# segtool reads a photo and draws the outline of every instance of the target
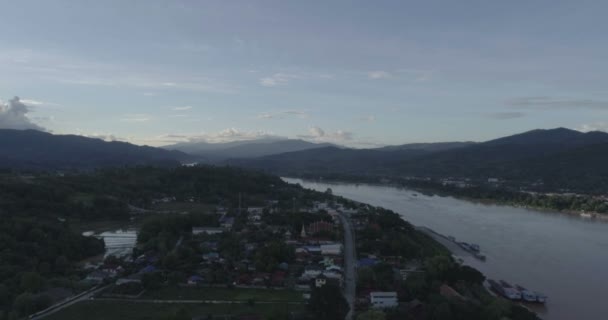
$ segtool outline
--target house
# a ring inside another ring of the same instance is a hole
[[[373,308],[392,308],[398,306],[398,298],[396,292],[370,292],[370,303]]]
[[[326,244],[320,246],[321,252],[321,254],[326,255],[340,255],[342,252],[342,244]]]
[[[323,269],[322,267],[315,265],[310,265],[305,267],[305,270],[303,274],[304,277],[313,278],[318,276],[322,274],[324,270]]]
[[[331,271],[325,271],[321,274],[326,277],[326,279],[335,281],[337,284],[342,285],[343,278],[342,274],[337,272]]]
[[[379,263],[378,260],[371,258],[363,258],[358,260],[357,264],[359,268],[364,267],[371,267]]]
[[[211,227],[193,227],[192,230],[192,234],[195,235],[203,234],[210,235],[219,234],[225,232],[225,229],[223,228]]]
[[[97,270],[88,274],[84,281],[86,281],[94,283],[101,283],[105,280],[110,278],[110,276],[109,272],[98,270]]]
[[[136,273],[123,278],[121,278],[116,281],[116,285],[121,285],[129,283],[141,283],[142,281],[142,274],[140,273]]]
[[[321,254],[321,250],[320,246],[305,246],[304,249],[310,254]]]
[[[328,267],[327,266],[326,271],[328,271],[341,273],[343,272],[342,268],[336,265],[332,265]]]
[[[219,222],[221,226],[222,227],[229,230],[230,229],[231,229],[234,223],[235,219],[234,217],[229,217],[225,215],[219,219]]]
[[[263,214],[264,208],[260,207],[248,207],[247,209],[247,213],[250,215],[254,214],[261,215]]]
[[[215,252],[211,252],[209,253],[203,254],[202,258],[206,261],[215,261],[220,259],[220,257],[219,253]]]
[[[262,215],[257,213],[253,213],[248,215],[248,220],[252,222],[260,222],[262,219]]]
[[[188,278],[187,283],[189,285],[197,285],[204,282],[204,278],[198,275],[193,275]]]

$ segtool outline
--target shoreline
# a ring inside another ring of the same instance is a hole
[[[594,220],[602,222],[608,222],[608,213],[591,212],[574,210],[560,210],[549,208],[517,204],[491,199],[480,199],[463,196],[457,196],[448,192],[437,191],[437,190],[412,187],[396,183],[370,182],[360,182],[350,181],[309,179],[298,177],[284,177],[290,179],[299,179],[305,181],[309,181],[327,184],[345,184],[364,185],[384,187],[392,187],[398,189],[402,189],[414,191],[427,195],[443,197],[452,197],[452,198],[478,204],[491,205],[496,205],[539,211],[545,213],[555,214],[556,213],[579,217],[580,218]]]

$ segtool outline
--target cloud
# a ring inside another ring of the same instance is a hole
[[[368,73],[368,77],[371,79],[382,79],[391,78],[392,76],[393,75],[388,72],[384,71],[377,70],[379,71],[372,71]]]
[[[243,141],[263,139],[287,139],[271,132],[261,131],[242,131],[236,128],[227,128],[218,132],[185,134],[169,134],[161,135],[148,140],[151,142],[162,145],[163,144],[185,142],[195,142],[218,143],[237,141]]]
[[[487,115],[490,118],[500,120],[506,120],[510,119],[521,118],[525,116],[525,113],[521,112],[494,112],[496,113],[491,113]]]
[[[280,86],[287,85],[290,80],[294,79],[299,78],[299,76],[291,74],[280,73],[276,73],[271,76],[261,78],[260,77],[259,82],[262,86],[271,87],[275,87]]]
[[[584,132],[597,131],[601,131],[608,132],[608,121],[599,121],[601,122],[597,122],[586,124],[581,125],[580,127],[575,130],[578,130]]]
[[[525,97],[508,100],[506,103],[511,106],[516,107],[536,109],[579,109],[583,108],[588,109],[608,109],[608,101],[595,100],[591,99],[570,99],[556,98],[544,96],[540,96],[538,97]]]
[[[308,118],[309,116],[306,112],[302,111],[294,110],[284,110],[286,111],[282,111],[271,113],[263,113],[258,115],[257,118],[260,119],[284,119],[288,117],[296,117],[302,119]]]
[[[18,97],[15,97],[6,103],[0,101],[0,129],[15,129],[19,130],[32,129],[38,130],[45,131],[45,129],[38,125],[32,122],[30,118],[26,115],[30,112],[30,108]]]
[[[373,115],[369,115],[361,117],[360,116],[359,120],[365,122],[374,122],[376,121],[376,117]]]
[[[305,135],[298,135],[299,138],[316,142],[320,142],[343,143],[348,142],[353,140],[353,133],[348,131],[338,130],[334,132],[327,132],[321,128],[316,126],[312,126],[314,127],[309,128],[309,134]]]
[[[149,115],[145,114],[127,114],[120,118],[120,121],[127,122],[137,123],[138,122],[146,122],[152,119],[151,118]]]
[[[237,88],[221,79],[211,78],[196,72],[182,72],[171,69],[146,67],[146,68],[99,62],[76,56],[57,54],[52,54],[36,50],[20,50],[0,53],[0,66],[5,70],[27,74],[29,78],[37,78],[60,83],[88,86],[127,87],[144,89],[144,95],[156,95],[156,91],[165,90],[176,90],[198,92],[224,93],[229,94],[237,92]]]
[[[118,141],[125,142],[129,140],[127,139],[116,136],[112,134],[93,133],[91,134],[79,134],[81,135],[89,138],[93,138],[100,139],[106,141]]]
[[[185,111],[190,110],[194,107],[190,106],[174,106],[176,107],[172,107],[171,106],[172,110],[177,111]]]

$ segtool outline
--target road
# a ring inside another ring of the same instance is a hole
[[[93,297],[94,295],[108,287],[107,285],[89,291],[76,296],[66,301],[52,306],[46,309],[28,317],[28,319],[37,320],[42,319],[55,313],[63,309],[73,305],[79,302],[87,300]]]
[[[353,319],[356,291],[356,261],[354,231],[350,219],[345,213],[341,213],[340,216],[344,231],[344,274],[345,278],[344,283],[344,295],[350,307],[350,310],[345,319],[349,320]]]

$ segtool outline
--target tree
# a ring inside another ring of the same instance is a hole
[[[44,285],[44,279],[36,272],[25,272],[21,277],[21,281],[20,285],[22,289],[23,290],[27,292],[35,293],[42,289]]]
[[[350,308],[339,287],[334,284],[327,284],[320,288],[315,288],[312,292],[308,307],[311,313],[315,316],[317,320],[329,320],[344,319]]]
[[[385,313],[379,310],[375,310],[371,309],[358,315],[356,319],[359,320],[384,320],[387,318],[386,317]]]
[[[13,304],[13,308],[21,315],[26,315],[34,312],[35,310],[35,303],[34,298],[32,294],[26,292],[16,297],[16,298]]]

